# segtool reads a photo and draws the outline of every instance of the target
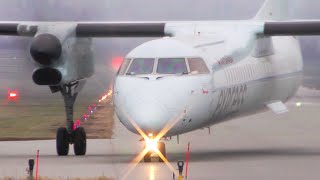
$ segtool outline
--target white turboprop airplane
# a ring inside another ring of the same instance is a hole
[[[300,84],[302,77],[303,64],[299,42],[295,36],[302,35],[320,35],[320,21],[310,20],[288,21],[286,13],[290,0],[267,0],[254,19],[239,21],[209,21],[187,22],[36,22],[0,22],[0,35],[25,36],[33,37],[30,47],[30,57],[36,64],[37,68],[34,72],[32,78],[37,85],[48,85],[53,92],[61,92],[65,101],[67,120],[67,128],[59,128],[57,132],[57,155],[67,155],[69,150],[69,144],[74,144],[75,155],[86,155],[86,135],[83,127],[73,131],[73,104],[86,79],[94,73],[91,47],[91,38],[104,37],[162,37],[162,38],[145,43],[131,51],[127,56],[119,71],[114,84],[114,103],[117,115],[126,128],[135,133],[141,134],[150,147],[144,155],[144,161],[150,161],[151,152],[161,138],[178,135],[226,121],[234,118],[258,113],[269,108],[276,113],[283,113],[288,111],[284,103],[294,96]],[[159,150],[165,158],[165,144],[159,142]]]

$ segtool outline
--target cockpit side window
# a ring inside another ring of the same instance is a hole
[[[125,59],[122,64],[121,66],[118,74],[120,75],[124,75],[126,71],[127,70],[130,63],[131,59]]]
[[[210,73],[210,72],[207,66],[203,60],[202,58],[190,58],[186,59],[188,60],[189,67],[192,74],[206,74]]]
[[[188,72],[185,60],[184,58],[162,58],[158,60],[157,73],[162,74],[179,74],[188,73]]]
[[[137,59],[133,59],[131,64],[126,74],[129,75],[149,74],[151,74],[153,72],[154,62],[155,60],[151,58],[135,58]]]

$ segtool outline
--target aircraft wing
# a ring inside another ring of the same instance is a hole
[[[165,23],[79,23],[76,27],[76,35],[79,37],[160,37],[168,35],[170,35],[165,32]]]
[[[165,30],[166,23],[158,22],[11,22],[0,22],[0,35],[15,36],[33,36],[37,33],[40,28],[38,27],[53,26],[67,26],[74,25],[75,29],[75,35],[78,37],[157,37],[170,36],[170,33],[166,33]]]
[[[209,27],[215,27],[216,25],[221,23],[216,21],[206,22],[198,21],[200,22],[153,22],[31,22],[25,21],[27,22],[0,22],[0,35],[15,36],[34,36],[40,28],[47,26],[68,26],[73,25],[75,28],[75,33],[76,37],[159,37],[176,35],[176,32],[181,32],[182,28],[184,32],[194,33],[193,28],[196,27],[207,27],[204,29],[213,30]],[[297,21],[251,21],[229,22],[232,24],[245,30],[246,29],[250,30],[250,28],[258,29],[259,30],[254,32],[259,35],[278,36],[314,35],[320,35],[320,20],[301,20]],[[187,28],[191,29],[188,32]],[[226,26],[227,28],[231,26]]]
[[[173,34],[176,34],[176,31],[180,32],[180,28],[192,28],[197,26],[201,27],[201,26],[206,24],[210,26],[210,22],[200,22],[189,22],[189,26],[185,26],[187,22],[178,22],[156,23],[129,23],[78,23],[76,29],[76,35],[79,37],[152,37],[173,36]],[[304,20],[299,21],[277,21],[263,22],[263,35],[276,36],[287,36],[320,35],[320,21]],[[243,23],[244,27],[248,25],[248,23],[239,22],[239,24]],[[212,21],[212,26],[216,25],[217,22]]]
[[[285,21],[265,22],[264,25],[264,29],[263,33],[264,35],[277,36],[294,36],[313,35],[320,35],[320,21],[314,21],[310,20],[310,21],[303,20],[301,21]]]
[[[0,35],[9,35],[16,36],[20,35],[18,33],[18,28],[19,24],[17,23],[0,23]]]

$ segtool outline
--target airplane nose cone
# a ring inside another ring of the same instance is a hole
[[[117,79],[116,86],[117,91],[115,91],[114,100],[117,115],[124,126],[133,133],[138,133],[134,126],[137,125],[142,129],[145,134],[154,133],[152,134],[157,134],[165,128],[169,124],[173,127],[166,133],[169,134],[178,129],[179,124],[178,122],[183,118],[176,119],[187,107],[188,99],[185,93],[180,93],[185,91],[181,91],[180,87],[175,87],[176,79],[158,80],[148,80],[136,77],[126,77],[124,78]]]
[[[168,116],[168,113],[167,113],[165,108],[160,105],[158,105],[153,102],[143,101],[138,104],[134,105],[131,109],[130,115],[132,118],[137,124],[146,134],[150,133],[154,133],[155,134],[161,131],[161,130],[166,124],[170,119]]]

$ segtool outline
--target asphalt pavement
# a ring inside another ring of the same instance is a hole
[[[191,150],[188,180],[236,180],[260,179],[284,180],[319,179],[320,175],[320,105],[315,101],[311,103],[302,103],[302,107],[296,107],[294,103],[289,103],[290,112],[282,115],[276,115],[271,112],[264,113],[223,123],[213,127],[210,135],[207,129],[197,131],[180,136],[180,143],[173,137],[171,141],[166,142],[167,147],[168,159],[173,167],[177,168],[177,160],[185,160],[185,154],[189,141]],[[113,139],[109,140],[88,140],[87,156],[77,157],[73,155],[73,148],[70,146],[70,155],[66,157],[57,157],[55,147],[55,141],[0,142],[0,176],[21,177],[26,175],[27,162],[29,158],[35,158],[36,151],[40,149],[39,172],[40,176],[59,177],[89,177],[106,176],[122,180],[132,166],[132,160],[143,149],[143,144],[139,141],[140,137],[129,132],[116,120]],[[164,163],[139,163],[125,179],[134,180],[172,180],[172,172]]]

